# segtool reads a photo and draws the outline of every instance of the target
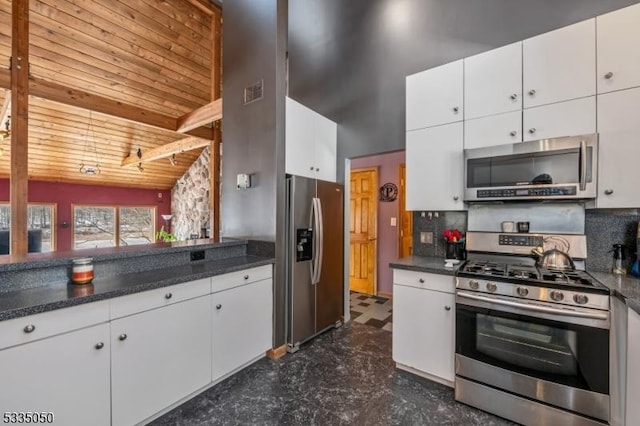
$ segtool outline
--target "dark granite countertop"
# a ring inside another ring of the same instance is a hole
[[[390,263],[390,268],[402,269],[420,272],[425,272],[446,275],[454,275],[458,268],[462,263],[456,265],[452,268],[448,268],[444,266],[445,264],[444,259],[440,257],[407,256]]]
[[[86,249],[62,252],[30,253],[25,256],[0,255],[0,273],[4,272],[24,270],[70,264],[72,258],[91,257],[96,261],[114,260],[159,254],[165,254],[179,252],[195,248],[200,249],[246,245],[248,241],[240,239],[223,238],[219,240],[207,239],[190,240],[170,243],[159,243],[118,247]]]
[[[130,273],[100,278],[95,278],[91,284],[79,286],[65,282],[53,282],[41,287],[11,292],[0,293],[0,321],[111,298],[209,277],[226,273],[274,263],[276,259],[249,255],[210,261],[193,263],[171,268],[164,268],[141,272]]]
[[[596,272],[589,272],[591,276],[611,290],[616,295],[625,299],[627,305],[640,314],[640,279],[630,275],[618,275],[610,273]]]

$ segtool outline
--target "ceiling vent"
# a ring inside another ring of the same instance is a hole
[[[244,89],[244,105],[257,101],[263,98],[263,79],[249,86]]]

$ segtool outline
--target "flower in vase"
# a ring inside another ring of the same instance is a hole
[[[463,234],[457,229],[447,229],[443,231],[443,236],[446,242],[453,243],[459,242],[463,237]]]

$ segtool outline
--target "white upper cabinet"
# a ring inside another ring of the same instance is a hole
[[[640,86],[640,3],[632,6],[603,15],[597,17],[597,84],[598,94],[632,87]]]
[[[457,61],[414,74],[406,77],[406,130],[419,129],[463,120],[463,60]]]
[[[406,175],[407,183],[406,206],[407,210],[464,210],[464,205],[462,201],[463,183],[463,122],[450,124],[406,132]]]
[[[640,108],[640,88],[636,88],[598,95],[599,166],[598,171],[598,195],[595,207],[602,208],[640,208],[640,194],[638,190],[638,182],[640,182],[640,169],[637,162],[640,157],[640,122],[638,112]]]
[[[286,173],[334,182],[336,181],[337,165],[337,124],[303,105],[287,97],[286,102],[286,117],[285,136],[286,140],[285,157],[285,167]]]
[[[522,106],[522,41],[464,59],[464,93],[465,119],[469,119],[520,110]]]
[[[596,133],[596,99],[594,95],[590,97],[584,98],[527,109],[523,110],[523,141],[587,134]]]
[[[514,143],[522,141],[522,111],[517,111],[483,117],[464,121],[464,148],[466,149],[491,146]]]
[[[527,108],[594,95],[596,91],[596,55],[595,18],[528,39],[523,41],[523,107]]]

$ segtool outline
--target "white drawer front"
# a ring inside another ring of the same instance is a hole
[[[25,343],[101,323],[109,321],[109,300],[94,302],[52,311],[9,320],[0,322],[0,349]]]
[[[273,265],[266,265],[258,267],[212,277],[212,293],[214,293],[238,286],[263,280],[272,277]]]
[[[395,284],[450,293],[455,293],[455,280],[453,276],[449,275],[443,275],[432,273],[420,272],[397,269],[393,269],[393,283]]]
[[[211,289],[211,277],[198,280],[179,284],[133,294],[111,299],[111,311],[110,315],[111,319],[119,318],[152,309],[209,294]]]

